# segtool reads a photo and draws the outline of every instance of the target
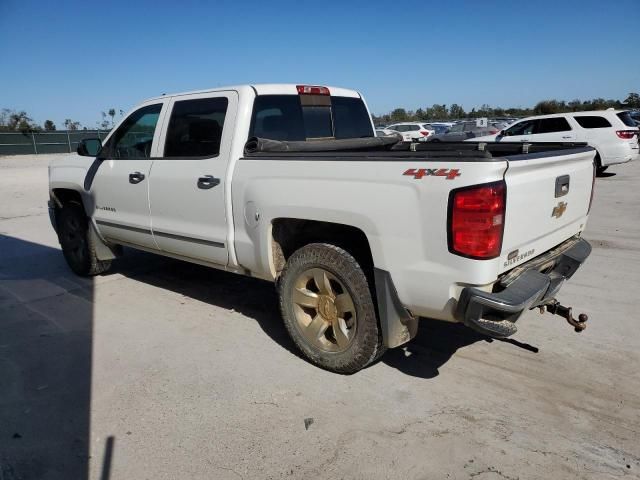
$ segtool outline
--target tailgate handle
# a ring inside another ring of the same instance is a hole
[[[563,175],[556,178],[555,193],[555,198],[561,197],[565,195],[569,192],[570,180],[570,175]]]

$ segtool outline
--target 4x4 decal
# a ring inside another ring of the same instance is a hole
[[[421,179],[425,176],[440,176],[444,177],[448,180],[453,180],[457,177],[461,175],[460,171],[457,169],[408,169],[402,174],[408,176],[412,176],[416,179]]]

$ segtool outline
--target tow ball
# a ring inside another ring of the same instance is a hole
[[[558,315],[566,319],[568,323],[574,327],[575,332],[580,332],[587,328],[587,324],[588,316],[583,313],[579,314],[577,320],[573,318],[572,312],[572,308],[561,305],[558,301],[554,300],[552,302],[545,305],[540,306],[540,314],[544,313],[545,309],[552,314]]]

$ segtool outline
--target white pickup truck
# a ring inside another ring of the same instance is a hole
[[[415,336],[419,317],[460,322],[490,336],[505,337],[516,332],[516,321],[525,310],[540,307],[563,316],[578,330],[584,328],[583,318],[574,321],[570,309],[555,301],[556,292],[589,255],[591,248],[581,237],[588,217],[593,190],[595,150],[583,144],[404,144],[393,138],[376,138],[366,103],[358,92],[341,88],[284,84],[230,87],[152,98],[132,110],[102,143],[96,139],[82,141],[77,154],[50,162],[50,214],[68,264],[80,276],[106,273],[112,261],[126,246],[275,282],[286,328],[299,349],[316,365],[341,373],[353,373],[379,358],[386,348],[399,346]]]

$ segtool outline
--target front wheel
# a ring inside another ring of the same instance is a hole
[[[372,295],[365,273],[352,255],[342,248],[329,244],[318,243],[307,245],[294,252],[288,260],[283,271],[279,287],[280,307],[287,331],[301,352],[313,363],[325,369],[340,373],[353,373],[363,368],[378,358],[384,350]]]
[[[59,211],[57,215],[58,235],[62,250],[65,258],[69,266],[77,275],[86,276],[93,276],[107,271],[111,265],[111,261],[102,261],[98,259],[95,250],[95,245],[89,234],[89,224],[84,210],[80,204],[76,203],[66,203]]]

